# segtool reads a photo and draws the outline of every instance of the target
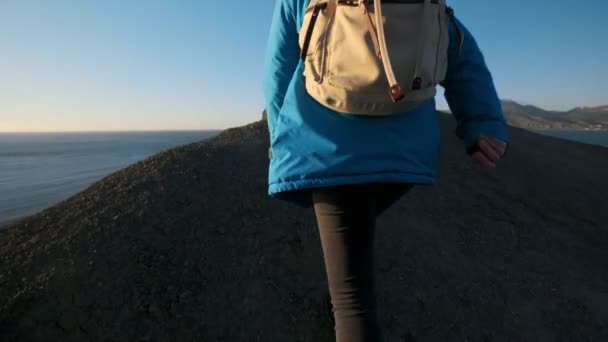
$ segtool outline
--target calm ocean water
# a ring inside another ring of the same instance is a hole
[[[161,132],[72,133],[0,133],[0,225],[24,216],[35,213],[60,201],[84,189],[94,182],[115,171],[165,149],[205,139],[216,135],[219,131],[182,131],[176,132]]]
[[[590,144],[608,147],[608,131],[594,131],[572,130],[539,130],[534,132],[542,134],[564,139],[576,141],[585,143]]]
[[[219,131],[189,131],[187,132],[132,132],[110,133],[84,133],[0,134],[0,225],[24,216],[35,213],[60,201],[84,189],[94,182],[115,171],[165,149],[188,143],[202,140],[216,135]],[[608,147],[608,131],[538,131],[536,132],[563,138]]]

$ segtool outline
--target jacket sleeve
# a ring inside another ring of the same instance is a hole
[[[265,108],[267,112],[267,122],[270,135],[272,141],[272,136],[278,115],[283,103],[287,89],[292,78],[299,61],[299,52],[297,20],[295,6],[296,1],[292,0],[276,0],[266,49],[264,67],[263,90]]]
[[[487,67],[483,56],[473,36],[461,22],[456,20],[462,30],[463,38],[462,46],[459,53],[458,35],[454,23],[450,23],[450,42],[448,52],[448,70],[442,85],[445,89],[445,98],[457,122],[455,134],[464,141],[465,148],[470,155],[475,148],[480,134],[492,136],[509,144],[510,140],[500,101],[495,88],[492,77]]]

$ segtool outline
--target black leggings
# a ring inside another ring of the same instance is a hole
[[[312,189],[312,197],[320,235],[331,301],[334,308],[336,342],[358,342],[383,341],[382,333],[379,326],[375,295],[373,250],[376,218],[415,185],[407,183],[372,183],[364,184],[336,186]]]

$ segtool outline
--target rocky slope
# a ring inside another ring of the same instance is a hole
[[[58,205],[0,231],[0,341],[332,341],[332,331],[323,303],[326,285],[320,244],[312,210],[299,208],[266,197],[268,132],[264,121],[227,130],[215,138],[164,152],[113,174]],[[378,284],[382,323],[389,341],[608,341],[608,212],[605,199],[608,188],[608,149],[537,135],[514,127],[509,131],[514,139],[507,157],[496,170],[482,170],[469,161],[460,142],[453,135],[454,123],[451,117],[440,113],[443,147],[439,176],[436,185],[416,187],[379,218],[377,246]]]

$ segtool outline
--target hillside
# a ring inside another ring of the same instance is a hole
[[[528,129],[563,129],[582,130],[586,129],[599,130],[608,130],[608,106],[592,107],[580,107],[567,111],[548,111],[532,105],[523,105],[511,100],[503,100],[502,105],[506,120],[508,124],[517,127]]]
[[[106,177],[84,191],[51,208],[0,231],[0,341],[331,341],[333,333],[323,305],[326,285],[321,248],[312,209],[303,209],[268,198],[266,193],[268,133],[264,120],[226,131],[214,138],[163,152]],[[453,135],[454,121],[450,115],[439,114],[442,133],[442,160],[436,185],[416,187],[379,218],[376,255],[381,321],[388,341],[608,341],[608,214],[605,198],[608,188],[608,149],[547,137],[516,128],[509,128],[513,141],[506,159],[494,170],[481,170],[467,158],[461,142]]]
[[[604,123],[608,123],[608,104],[607,106],[593,107],[581,107],[573,109],[567,112],[566,116],[577,119],[583,120],[596,121]]]

